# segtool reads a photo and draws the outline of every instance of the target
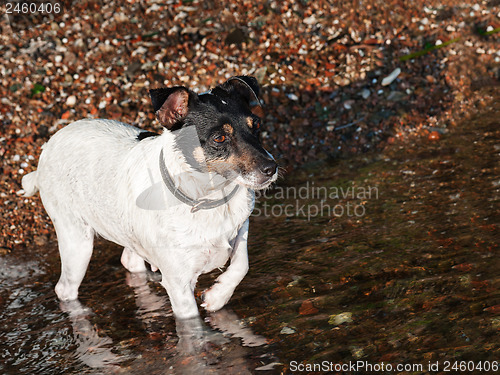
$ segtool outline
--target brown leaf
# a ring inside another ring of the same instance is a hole
[[[305,300],[302,304],[299,309],[299,314],[302,315],[309,315],[316,314],[318,311],[318,309],[314,307],[313,303],[309,300]]]

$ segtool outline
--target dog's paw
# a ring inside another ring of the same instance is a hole
[[[200,305],[206,309],[206,310],[211,312],[219,310],[226,305],[233,293],[233,289],[229,289],[220,283],[216,283],[209,289],[204,292],[203,297],[203,303]]]
[[[59,280],[59,281],[56,285],[55,290],[56,294],[61,301],[73,301],[77,300],[78,296],[78,285],[69,283],[70,282],[66,282],[63,280]]]

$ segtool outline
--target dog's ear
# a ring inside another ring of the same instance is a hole
[[[180,86],[170,88],[165,88],[153,89],[149,91],[150,96],[155,113],[157,118],[161,124],[170,130],[174,127],[174,125],[186,117],[190,103],[193,99],[193,96],[187,88]]]
[[[249,107],[252,113],[260,117],[264,116],[263,115],[263,111],[259,97],[260,89],[257,81],[255,77],[249,76],[237,76],[229,78],[224,84],[220,85],[230,93],[230,94],[235,93],[240,96],[243,100]]]

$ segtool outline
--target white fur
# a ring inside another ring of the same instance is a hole
[[[159,155],[163,148],[165,163],[177,186],[192,198],[211,197],[217,199],[221,197],[221,182],[214,178],[212,186],[206,183],[206,174],[194,171],[186,162],[184,156],[176,147],[175,134],[165,130],[162,136],[147,138],[139,142],[135,138],[141,130],[116,121],[102,120],[82,120],[71,124],[59,131],[44,145],[37,171],[22,178],[25,192],[33,194],[39,190],[44,205],[53,222],[57,234],[63,272],[55,289],[60,300],[75,300],[92,253],[94,233],[125,247],[121,263],[132,272],[145,271],[144,260],[162,272],[162,284],[168,292],[174,313],[178,318],[189,318],[199,315],[193,292],[198,276],[223,265],[231,258],[231,264],[218,279],[216,284],[205,293],[204,307],[210,311],[218,310],[225,305],[248,270],[247,248],[248,218],[253,208],[254,191],[241,186],[234,197],[227,203],[215,208],[191,213],[191,208],[177,200],[163,184],[159,168]],[[138,197],[153,186],[162,186],[161,195],[164,201],[157,210],[140,208],[136,202]],[[233,190],[236,182],[232,182],[223,189],[227,193]]]

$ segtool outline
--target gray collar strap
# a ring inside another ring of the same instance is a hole
[[[159,165],[162,178],[165,184],[171,193],[180,201],[187,205],[192,207],[191,212],[193,213],[201,209],[206,209],[204,210],[215,208],[227,203],[231,199],[233,198],[239,188],[239,185],[236,185],[234,189],[226,196],[223,196],[221,199],[213,200],[202,198],[204,199],[194,199],[186,195],[183,191],[176,187],[174,182],[166,167],[164,159],[163,150],[161,150],[159,160]]]

